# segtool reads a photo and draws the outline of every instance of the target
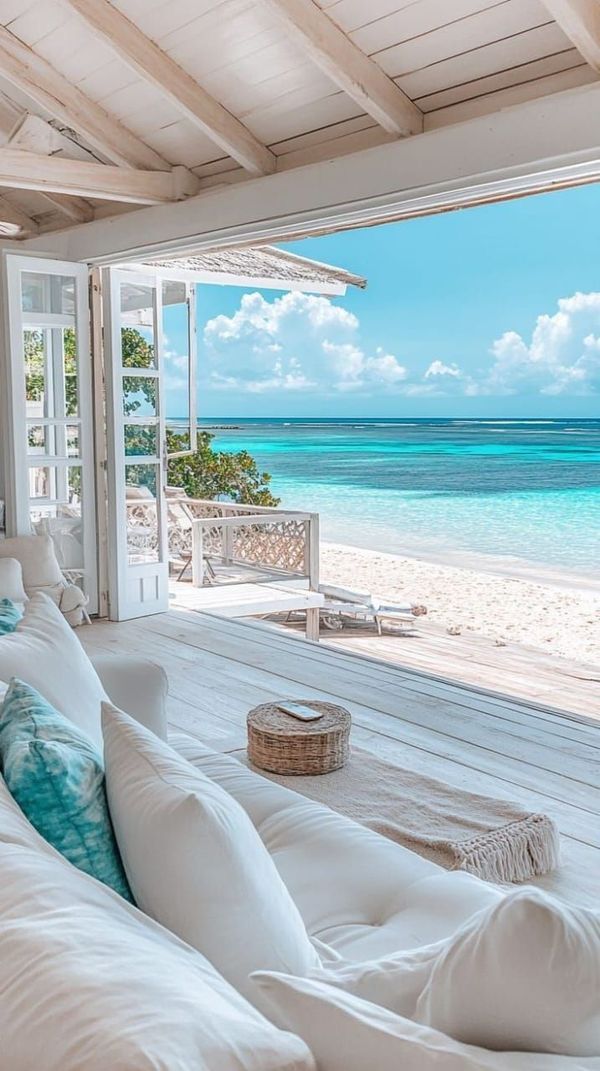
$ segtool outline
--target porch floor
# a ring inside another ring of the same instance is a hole
[[[423,672],[306,642],[295,635],[259,622],[229,620],[192,611],[178,610],[119,624],[99,621],[77,632],[89,653],[108,651],[146,656],[164,665],[170,681],[169,724],[194,735],[213,748],[226,752],[246,745],[245,718],[250,707],[273,698],[318,698],[346,704],[353,716],[353,742],[390,761],[449,783],[488,795],[510,799],[536,811],[544,811],[556,820],[562,833],[563,863],[556,872],[535,883],[569,900],[597,907],[600,891],[600,794],[597,787],[600,770],[600,723],[529,702],[451,682]]]

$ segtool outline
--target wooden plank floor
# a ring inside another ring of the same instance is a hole
[[[437,675],[469,685],[507,692],[516,697],[600,719],[600,667],[547,654],[540,650],[510,643],[500,647],[488,638],[468,631],[458,636],[450,636],[442,628],[433,626],[426,620],[418,623],[418,630],[413,634],[402,635],[398,631],[386,630],[380,638],[372,626],[349,624],[339,633],[321,629],[321,642],[347,652],[365,655],[403,667]],[[286,626],[301,631],[303,623],[293,621]]]
[[[304,641],[293,633],[261,623],[228,620],[179,610],[120,624],[97,622],[78,631],[86,650],[144,655],[164,665],[170,680],[169,716],[171,725],[190,732],[217,750],[228,751],[245,746],[245,718],[250,707],[273,698],[319,698],[342,703],[352,711],[354,743],[392,762],[461,787],[518,802],[531,810],[547,812],[557,821],[563,838],[563,861],[560,869],[536,883],[572,901],[596,906],[600,895],[600,722],[447,681],[432,675]]]

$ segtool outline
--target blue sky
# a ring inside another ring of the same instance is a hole
[[[349,290],[345,297],[333,298],[203,285],[198,292],[199,414],[204,417],[303,416],[326,417],[479,416],[600,417],[600,185],[593,185],[500,204],[298,242],[285,246],[295,252],[340,265],[368,278],[367,291]],[[166,321],[170,348],[178,353],[183,343],[177,326]],[[169,396],[170,415],[181,414],[175,382]]]

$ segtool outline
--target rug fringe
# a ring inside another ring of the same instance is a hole
[[[559,832],[555,824],[547,815],[531,814],[525,818],[461,843],[455,843],[456,863],[455,869],[466,870],[485,880],[503,883],[521,882],[553,870],[558,865],[560,852]]]

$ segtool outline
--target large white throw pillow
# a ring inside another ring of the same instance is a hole
[[[54,852],[0,839],[0,1066],[7,1071],[273,1071],[314,1071],[314,1063],[304,1043],[270,1024],[220,977],[208,961],[99,883],[68,864]]]
[[[258,993],[248,977],[256,969],[275,969],[302,975],[320,964],[300,915],[255,827],[239,803],[221,787],[132,719],[105,702],[103,709],[106,779],[110,811],[124,866],[135,900],[142,909],[207,956],[228,981],[255,1000]]]
[[[462,1041],[492,1049],[508,1049],[600,1057],[600,913],[557,901],[537,888],[527,888],[510,894],[474,919],[455,936],[436,961],[416,1008],[416,1019]]]
[[[86,652],[52,600],[42,593],[36,593],[25,605],[24,614],[15,631],[0,638],[0,679],[8,682],[13,675],[34,687],[59,711],[89,735],[100,748],[102,747],[101,716],[100,704],[107,696]]]
[[[19,561],[13,558],[0,558],[0,599],[6,598],[18,605],[22,607],[27,600],[27,596],[23,584],[22,569]]]
[[[0,541],[0,558],[9,557],[17,559],[21,565],[24,586],[30,596],[40,589],[51,588],[66,584],[57,560],[53,539],[47,535],[13,537]]]
[[[600,1059],[583,1062],[564,1057],[514,1052],[498,1053],[463,1044],[429,1027],[417,1023],[314,979],[259,972],[253,979],[262,992],[264,1003],[274,1023],[301,1036],[315,1057],[319,1071],[585,1071],[600,1071]]]

